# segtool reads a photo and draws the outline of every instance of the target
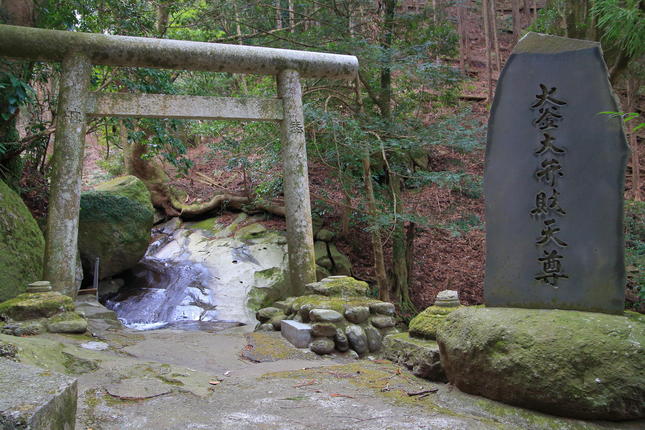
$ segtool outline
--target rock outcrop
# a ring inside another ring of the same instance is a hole
[[[43,268],[44,242],[43,235],[36,222],[18,194],[7,186],[4,182],[0,180],[0,301],[4,301],[24,292],[28,283],[41,280]]]
[[[144,256],[150,241],[150,232],[153,225],[153,213],[148,190],[142,182],[133,176],[128,176],[114,179],[106,183],[97,185],[95,190],[81,194],[81,202],[78,244],[85,275],[91,278],[96,258],[100,258],[100,279],[112,276],[132,267]]]
[[[626,420],[645,417],[645,364],[643,347],[645,343],[645,317],[632,313],[624,316],[572,311],[499,308],[462,308],[450,314],[437,332],[442,364],[450,382],[464,392],[481,395],[491,399],[556,415],[584,419]]]

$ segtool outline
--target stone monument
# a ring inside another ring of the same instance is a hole
[[[487,248],[485,288],[486,306],[580,310],[618,314],[623,312],[625,282],[623,228],[623,203],[624,173],[628,150],[621,120],[600,112],[620,110],[611,89],[600,43],[529,33],[517,44],[500,77],[489,122],[484,182],[487,228],[486,238]]]

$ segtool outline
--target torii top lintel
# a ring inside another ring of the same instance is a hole
[[[60,61],[71,52],[78,52],[88,56],[92,64],[122,66],[253,74],[276,75],[283,70],[289,69],[298,71],[301,77],[312,78],[353,79],[358,72],[358,61],[355,56],[292,50],[249,46],[110,35],[43,29],[5,25],[0,25],[0,56],[46,61]]]

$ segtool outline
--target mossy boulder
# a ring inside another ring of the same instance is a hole
[[[413,337],[432,340],[436,339],[437,328],[445,322],[446,316],[457,309],[457,307],[452,307],[430,306],[412,319],[409,324],[409,334]]]
[[[150,212],[154,212],[150,192],[142,181],[133,175],[124,175],[94,186],[94,191],[107,192],[113,194],[122,196],[138,202],[145,206]]]
[[[383,356],[388,359],[405,366],[412,371],[414,375],[423,378],[438,382],[446,382],[446,377],[441,364],[438,344],[434,341],[414,338],[408,333],[399,333],[386,336],[383,343]]]
[[[621,316],[575,311],[496,308],[461,308],[447,316],[446,323],[439,326],[437,333],[442,365],[450,382],[464,392],[481,395],[499,401],[552,414],[582,419],[626,420],[645,417],[645,350],[645,317],[632,313]]]
[[[153,213],[149,199],[149,194],[142,182],[142,189],[137,185],[138,178],[128,177],[127,187],[120,187],[115,185],[116,191],[106,189],[103,183],[95,188],[98,190],[82,193],[79,226],[79,250],[86,277],[91,277],[96,258],[100,258],[100,279],[115,275],[133,266],[142,258],[146,251],[150,240],[150,234],[153,223]],[[148,193],[148,201],[146,205],[145,193]]]
[[[27,284],[41,279],[43,270],[44,240],[43,235],[35,220],[18,194],[10,188],[2,181],[0,181],[0,302],[9,299],[18,295],[25,291]]]
[[[366,296],[369,287],[367,283],[363,281],[360,281],[348,276],[331,276],[318,282],[307,284],[304,291],[308,294],[314,294],[332,297],[362,297]]]
[[[294,310],[306,310],[306,314],[308,315],[310,310],[315,309],[330,309],[342,314],[349,308],[359,306],[364,306],[368,307],[372,303],[380,302],[378,300],[365,297],[353,297],[347,298],[335,297],[331,297],[319,295],[308,295],[298,297],[295,299],[292,306]]]
[[[83,333],[87,330],[88,324],[85,319],[75,312],[66,312],[59,314],[52,317],[47,320],[46,325],[48,331],[54,333]]]
[[[0,303],[0,318],[18,321],[22,321],[41,318],[47,318],[57,314],[74,310],[74,302],[69,296],[63,295],[57,292],[46,292],[44,293],[24,293],[4,302]]]

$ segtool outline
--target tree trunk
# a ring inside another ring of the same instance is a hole
[[[371,234],[372,249],[374,261],[374,267],[377,286],[380,300],[386,301],[390,301],[390,290],[385,267],[383,247],[381,238],[381,234],[379,230],[374,230]],[[376,201],[372,184],[370,160],[370,154],[366,148],[363,158],[363,172],[364,182],[367,200],[367,204],[370,216],[375,217],[377,213]]]
[[[282,17],[281,5],[281,1],[279,0],[275,0],[275,13],[276,29],[280,29],[283,28]]]
[[[385,4],[383,28],[383,36],[381,46],[385,52],[383,64],[381,68],[380,79],[380,88],[379,107],[381,111],[381,116],[388,122],[391,118],[391,51],[394,29],[394,17],[397,1],[395,0],[385,0]]]
[[[512,8],[513,35],[513,45],[517,44],[520,36],[522,27],[521,23],[520,4],[519,5],[520,0],[511,0]]]
[[[156,29],[157,37],[163,37],[167,30],[169,19],[169,8],[168,4],[164,1],[158,1],[156,8],[157,17],[155,29]]]
[[[288,0],[288,7],[289,23],[290,31],[291,33],[295,32],[295,7],[293,1],[294,0]]]
[[[501,58],[499,46],[497,26],[497,15],[496,11],[495,0],[489,0],[490,4],[490,10],[491,18],[490,18],[491,40],[493,44],[495,50],[497,71],[501,73]]]
[[[487,79],[488,92],[487,101],[489,104],[492,99],[492,56],[490,44],[490,26],[489,17],[490,17],[488,0],[482,0],[482,13],[484,24],[485,46],[486,55]]]
[[[238,43],[239,45],[243,45],[242,34],[239,16],[238,7],[237,3],[233,2],[234,13],[235,17],[236,25],[236,32]],[[244,96],[248,95],[248,89],[246,81],[244,74],[234,74],[235,78],[240,86],[240,88]]]
[[[460,47],[460,67],[463,73],[466,74],[468,65],[468,42],[466,26],[466,6],[463,0],[462,0],[458,6],[458,13],[457,17],[458,23],[459,43]]]
[[[634,120],[627,122],[627,130],[629,138],[629,144],[631,149],[632,187],[632,196],[635,201],[642,201],[642,198],[640,190],[641,185],[640,174],[640,161],[638,144],[637,133],[633,131],[634,125]],[[637,77],[630,76],[626,78],[627,84],[627,112],[634,112],[636,109],[635,100],[638,96],[639,81]]]
[[[531,21],[530,0],[523,0],[522,9],[523,16],[525,17],[525,26],[527,27],[530,25]]]

